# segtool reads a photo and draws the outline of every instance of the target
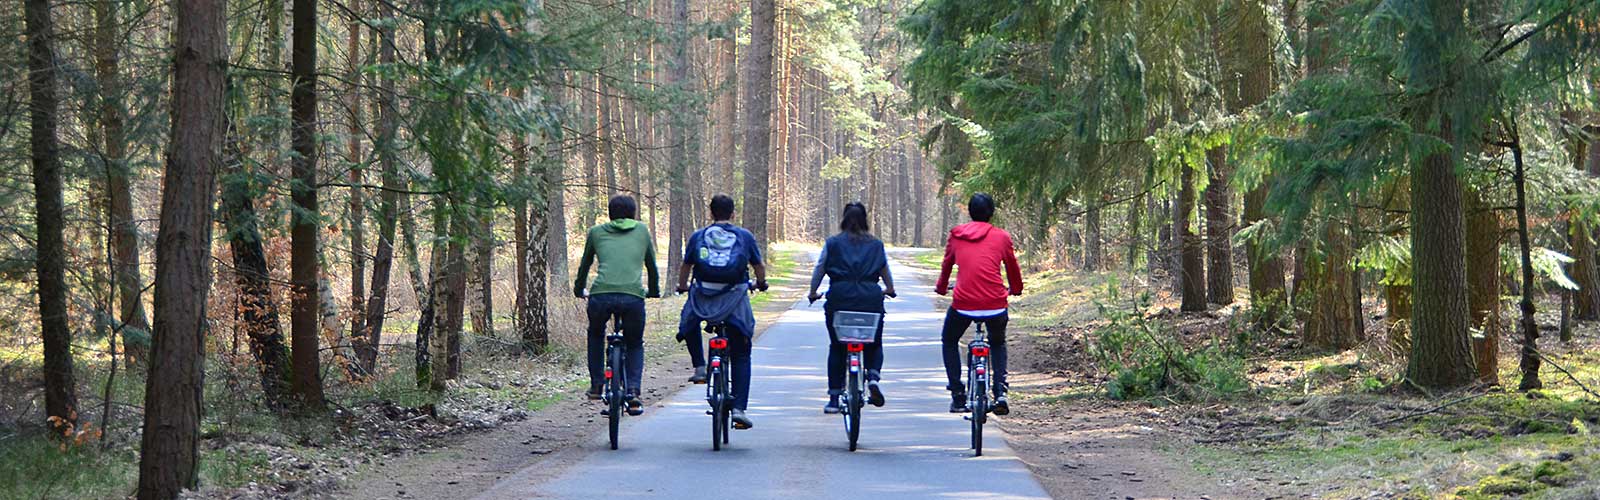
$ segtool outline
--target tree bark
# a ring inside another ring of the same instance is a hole
[[[285,344],[278,313],[278,304],[272,293],[270,272],[259,228],[259,217],[253,206],[254,187],[244,168],[242,154],[230,144],[227,151],[230,156],[240,156],[228,159],[226,167],[234,171],[223,184],[221,196],[221,221],[227,229],[225,237],[231,249],[234,276],[239,295],[238,314],[244,328],[251,352],[258,365],[264,399],[268,408],[280,412],[288,408],[290,401],[290,352]]]
[[[1344,225],[1330,221],[1322,231],[1321,244],[1322,255],[1320,260],[1307,256],[1308,285],[1313,288],[1316,298],[1310,305],[1309,319],[1305,323],[1303,336],[1307,344],[1325,349],[1347,349],[1361,342],[1362,333],[1357,326],[1359,307],[1352,303],[1354,282],[1351,266],[1354,257],[1351,236]]]
[[[471,268],[468,273],[466,296],[470,299],[470,320],[473,334],[479,336],[494,337],[493,322],[492,285],[494,238],[493,219],[486,210],[476,216],[472,241],[472,255],[468,263]]]
[[[349,7],[354,17],[348,23],[348,37],[346,67],[347,90],[353,102],[349,107],[349,119],[346,141],[346,154],[349,165],[348,177],[351,185],[347,207],[351,250],[350,273],[350,337],[353,343],[362,342],[366,336],[365,320],[366,280],[365,201],[362,186],[365,182],[361,141],[364,129],[364,116],[360,90],[362,76],[360,70],[362,25],[359,21],[362,11],[360,0],[353,0]],[[362,364],[358,362],[351,368],[354,373],[364,373]]]
[[[382,191],[380,198],[379,232],[373,260],[370,296],[366,304],[364,327],[364,334],[357,339],[356,352],[358,363],[366,374],[374,374],[385,321],[394,256],[394,241],[401,194],[407,183],[401,176],[396,160],[395,143],[398,127],[398,120],[394,77],[383,75],[379,83],[378,132],[374,149],[382,172]],[[379,29],[379,63],[387,66],[395,63],[394,27],[385,22]],[[388,19],[395,15],[390,2],[376,2],[379,18]]]
[[[1411,211],[1414,311],[1412,334],[1412,351],[1407,370],[1407,378],[1419,386],[1430,389],[1451,389],[1471,384],[1476,378],[1469,334],[1470,311],[1466,288],[1462,188],[1451,152],[1440,152],[1426,157],[1414,164],[1411,177]],[[1455,41],[1464,31],[1460,0],[1432,0],[1425,8],[1433,23],[1417,33],[1408,33],[1407,46],[1408,58],[1427,62],[1409,69],[1408,82],[1421,88],[1432,88],[1454,80],[1461,70],[1451,65],[1463,49]],[[1450,115],[1440,113],[1451,106],[1452,93],[1429,95],[1422,107],[1433,112],[1417,117],[1417,131],[1430,134],[1447,143],[1453,143],[1455,138]]]
[[[1531,250],[1525,187],[1526,183],[1526,173],[1520,139],[1514,121],[1511,126],[1513,138],[1511,147],[1515,164],[1514,177],[1521,271],[1520,309],[1519,326],[1522,334],[1519,367],[1521,374],[1518,390],[1527,391],[1543,388],[1539,372],[1542,360],[1537,350],[1537,341],[1540,335],[1538,326],[1535,319],[1536,311],[1534,299],[1535,288],[1534,281],[1534,273],[1531,261]]]
[[[121,75],[118,2],[114,0],[100,0],[95,3],[95,69],[100,91],[98,118],[103,143],[102,152],[106,164],[107,192],[110,214],[110,241],[112,248],[112,270],[118,291],[118,320],[121,324],[124,350],[130,363],[141,362],[147,357],[149,346],[149,325],[143,304],[143,291],[137,225],[132,212],[132,187],[133,171],[127,157],[126,113],[124,109],[123,86]]]
[[[1466,215],[1466,255],[1465,260],[1468,285],[1468,295],[1472,324],[1481,333],[1473,337],[1473,348],[1478,380],[1482,383],[1491,385],[1498,384],[1498,363],[1500,332],[1500,277],[1499,254],[1501,228],[1499,216],[1483,199],[1482,194],[1475,189],[1468,188],[1464,195]]]
[[[744,59],[743,84],[744,119],[742,123],[743,132],[744,160],[743,226],[752,232],[761,247],[763,255],[767,255],[768,236],[767,231],[769,167],[771,160],[771,129],[774,25],[775,19],[774,0],[750,0],[752,25],[749,52]]]
[[[64,211],[62,169],[57,132],[59,116],[56,81],[58,72],[54,55],[55,36],[49,0],[27,0],[24,5],[26,30],[29,48],[30,148],[36,207],[37,253],[35,260],[38,283],[39,311],[43,345],[46,414],[51,428],[59,435],[76,429],[78,419],[71,328],[68,321],[67,292],[65,277]]]
[[[1223,147],[1215,147],[1206,152],[1209,182],[1204,192],[1206,221],[1207,261],[1206,281],[1208,301],[1213,304],[1226,305],[1234,302],[1233,279],[1233,262],[1231,237],[1234,226],[1234,219],[1231,213],[1232,190],[1228,184],[1227,149]]]
[[[1573,296],[1573,311],[1575,319],[1587,321],[1600,320],[1600,262],[1597,262],[1597,251],[1595,243],[1595,228],[1580,217],[1574,217],[1571,224],[1569,236],[1570,252],[1574,260],[1572,271],[1575,282],[1579,285],[1579,289],[1571,292]],[[1593,144],[1594,140],[1585,141],[1581,138],[1568,139],[1573,143],[1572,150],[1575,167],[1591,176],[1600,175],[1600,147]]]
[[[226,3],[213,0],[175,0],[173,6],[175,17],[170,139],[163,185],[156,259],[152,360],[146,383],[137,495],[140,500],[167,500],[176,498],[183,489],[196,487],[204,366],[204,338],[207,330],[206,303],[211,277],[211,251],[215,172],[221,160],[224,125],[224,86],[227,64]]]
[[[1087,207],[1084,216],[1085,235],[1084,248],[1084,269],[1093,272],[1103,270],[1104,252],[1102,242],[1102,207],[1097,203]],[[1040,249],[1046,249],[1048,242],[1048,220],[1037,221],[1041,226],[1038,245]]]
[[[293,84],[291,93],[292,145],[295,154],[291,160],[292,177],[291,192],[296,209],[291,217],[291,284],[293,292],[291,315],[291,350],[294,370],[293,389],[305,411],[317,411],[325,407],[320,372],[320,302],[318,281],[319,255],[317,171],[318,143],[316,136],[317,113],[316,72],[317,0],[293,0],[292,68]]]
[[[1190,221],[1196,206],[1196,191],[1194,185],[1194,169],[1183,165],[1181,175],[1181,186],[1177,202],[1174,224],[1177,229],[1180,250],[1180,269],[1181,311],[1206,311],[1206,274],[1203,248],[1199,235],[1194,233]]]
[[[561,220],[540,210],[535,210],[524,216],[531,236],[523,241],[517,250],[519,258],[519,274],[527,281],[519,287],[518,332],[522,350],[525,354],[534,355],[545,352],[548,348],[550,334],[548,316],[548,285],[547,260],[551,221]],[[541,139],[539,145],[540,167],[535,169],[534,177],[528,179],[533,187],[530,199],[536,204],[545,203],[556,184],[552,182],[551,163],[559,164],[559,160],[552,159],[542,151],[545,141]],[[526,170],[529,153],[526,137],[519,135],[515,143],[515,161],[519,172]]]

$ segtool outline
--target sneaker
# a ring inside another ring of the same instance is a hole
[[[631,416],[638,416],[644,413],[643,403],[638,397],[637,395],[629,395],[626,401],[626,413]]]
[[[842,410],[840,399],[840,395],[836,394],[830,394],[828,403],[824,406],[823,411],[826,414],[839,414]]]
[[[997,395],[993,404],[992,413],[998,416],[1004,416],[1009,414],[1009,408],[1007,396],[1003,394]]]
[[[753,423],[746,415],[744,410],[736,409],[731,410],[731,421],[732,419],[734,429],[744,430],[753,428]]]
[[[591,386],[585,393],[585,397],[589,400],[599,400],[602,398],[601,387],[597,386]]]
[[[949,411],[952,413],[964,413],[969,411],[967,404],[965,393],[952,393],[952,402]]]
[[[706,384],[708,381],[707,367],[703,366],[699,366],[694,368],[694,374],[687,381],[694,384]]]
[[[868,388],[869,394],[867,402],[875,407],[881,407],[885,405],[886,401],[884,396],[879,386],[879,382],[874,380],[868,383]]]

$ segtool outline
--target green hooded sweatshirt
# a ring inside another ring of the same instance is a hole
[[[589,230],[574,284],[574,294],[581,296],[585,287],[591,265],[598,259],[595,280],[588,294],[618,293],[644,297],[658,297],[660,293],[653,239],[648,230],[636,220],[623,218],[597,225]],[[640,265],[648,272],[648,292],[641,286]]]

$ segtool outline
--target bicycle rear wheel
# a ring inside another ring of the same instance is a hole
[[[857,451],[861,424],[861,412],[863,405],[863,398],[859,373],[850,373],[848,378],[846,387],[849,394],[844,414],[845,424],[848,439],[849,451]]]
[[[610,449],[614,450],[618,449],[619,442],[620,424],[625,407],[624,373],[622,369],[622,346],[614,345],[608,349],[608,370],[612,374],[608,378],[607,397],[609,405],[608,409]]]

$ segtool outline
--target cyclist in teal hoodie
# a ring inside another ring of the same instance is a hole
[[[606,328],[614,316],[621,319],[624,339],[627,403],[629,415],[643,414],[643,403],[639,398],[644,358],[643,332],[646,318],[644,298],[660,298],[659,278],[654,249],[654,241],[647,228],[635,220],[638,205],[631,196],[619,195],[610,199],[608,206],[610,221],[591,228],[588,232],[573,288],[575,296],[588,299],[587,361],[591,382],[587,395],[589,399],[599,399],[602,385]],[[589,270],[598,261],[594,283],[585,291]],[[647,281],[641,286],[641,268],[648,272]]]

